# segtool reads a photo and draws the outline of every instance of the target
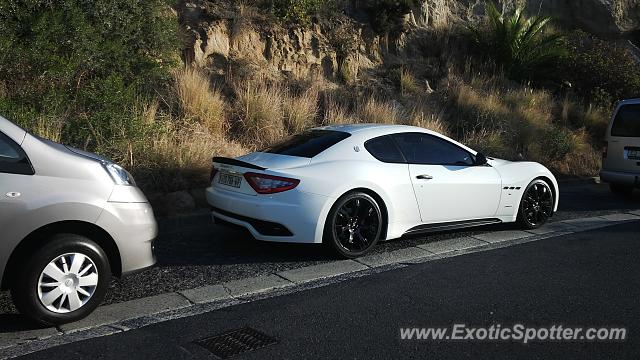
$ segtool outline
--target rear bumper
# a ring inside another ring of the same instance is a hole
[[[640,172],[630,172],[612,171],[602,170],[600,173],[600,178],[603,182],[624,185],[639,187],[640,189]]]
[[[318,243],[322,241],[321,237],[316,230],[321,224],[322,215],[329,198],[324,196],[306,193],[294,190],[272,195],[261,195],[253,196],[210,187],[206,190],[207,201],[212,207],[212,218],[217,219],[246,228],[256,239],[266,241],[300,243]]]
[[[156,263],[156,259],[153,247],[153,243],[158,233],[157,224],[151,206],[147,203],[123,203],[109,202],[100,216],[96,224],[106,230],[112,237],[116,243],[120,254],[123,275],[131,274],[142,271],[152,266]]]

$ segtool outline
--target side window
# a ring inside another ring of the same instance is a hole
[[[474,165],[474,161],[473,157],[469,152],[450,142],[432,135],[421,133],[401,133],[392,135],[408,162],[414,164],[470,166]]]
[[[406,163],[406,162],[402,154],[396,145],[390,137],[385,135],[377,138],[371,139],[365,142],[365,147],[368,152],[379,161],[390,163]]]
[[[34,171],[24,151],[12,140],[0,132],[0,173],[7,173],[27,175],[33,175]]]

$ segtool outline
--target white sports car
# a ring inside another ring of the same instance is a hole
[[[322,127],[303,132],[264,150],[235,158],[214,158],[210,186],[207,190],[207,199],[212,208],[214,222],[238,225],[247,229],[256,239],[268,241],[306,243],[324,243],[331,246],[342,256],[352,258],[364,254],[379,241],[415,234],[497,223],[517,222],[525,229],[539,228],[557,210],[559,189],[556,179],[547,168],[535,162],[513,162],[490,158],[440,134],[422,128],[396,125],[376,125],[365,124]]]

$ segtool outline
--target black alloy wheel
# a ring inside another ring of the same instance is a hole
[[[533,229],[538,228],[547,222],[547,220],[553,215],[554,201],[554,195],[548,183],[542,180],[533,180],[527,187],[522,198],[518,214],[518,222],[526,229]]]
[[[348,258],[354,258],[362,255],[369,251],[378,241],[381,235],[383,222],[382,213],[379,205],[376,200],[366,193],[358,192],[354,192],[346,195],[339,199],[329,213],[327,224],[325,228],[325,240],[342,256]]]

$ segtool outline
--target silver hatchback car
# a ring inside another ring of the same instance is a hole
[[[10,289],[14,303],[20,312],[42,324],[53,325],[76,321],[90,314],[103,299],[112,275],[119,276],[145,269],[154,264],[153,241],[157,234],[157,226],[151,207],[129,173],[119,166],[97,155],[72,148],[32,135],[0,116],[0,275],[2,290]]]

